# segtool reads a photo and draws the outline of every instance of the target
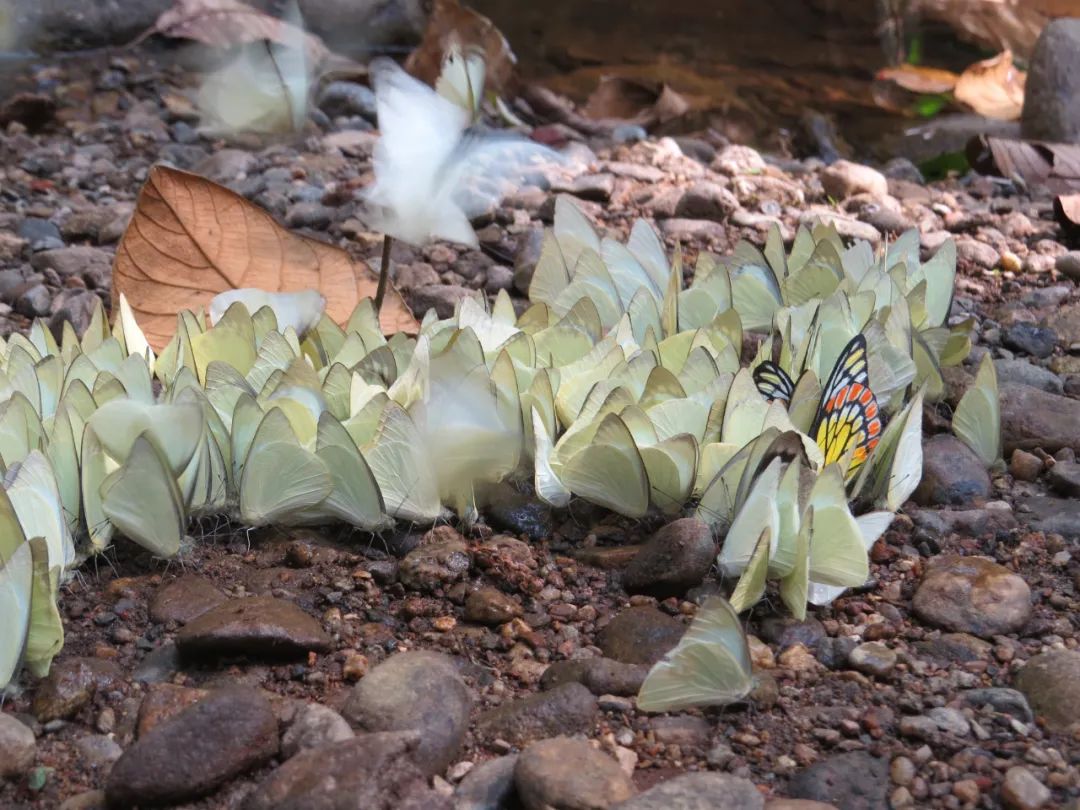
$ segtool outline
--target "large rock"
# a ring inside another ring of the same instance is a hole
[[[204,699],[157,726],[128,748],[112,768],[106,786],[106,794],[111,805],[121,807],[150,806],[179,803],[211,793],[231,778],[267,761],[278,752],[278,723],[269,701],[258,692],[247,688],[229,687],[212,693]]]
[[[749,779],[713,772],[684,773],[662,782],[633,798],[616,805],[617,810],[706,810],[762,810],[765,805],[763,796]]]
[[[457,756],[467,729],[472,701],[470,693],[458,674],[452,659],[440,653],[428,651],[412,651],[393,656],[371,670],[354,688],[343,710],[344,717],[356,726],[370,732],[383,731],[415,730],[420,733],[419,760],[429,774],[441,773]]]
[[[538,739],[556,736],[591,732],[598,708],[596,699],[586,687],[578,683],[567,683],[550,690],[505,703],[480,715],[476,723],[475,732],[477,738],[489,742],[499,739],[521,746]]]
[[[999,383],[1014,383],[1026,385],[1054,394],[1063,394],[1063,383],[1060,377],[1048,370],[1023,359],[996,359],[994,363]]]
[[[1022,120],[1022,133],[1025,138],[1058,142],[1080,142],[1080,19],[1063,18],[1051,21],[1043,30],[1036,45],[1026,81]]]
[[[865,752],[852,752],[830,756],[796,774],[789,782],[788,791],[793,797],[832,803],[847,810],[884,810],[888,807],[886,793],[889,786],[889,763],[887,759],[876,758]]]
[[[1027,662],[1016,677],[1016,687],[1023,692],[1035,713],[1043,717],[1050,728],[1064,732],[1080,728],[1080,652],[1072,650],[1052,650],[1033,657]]]
[[[386,732],[361,735],[353,739],[304,750],[273,771],[249,796],[242,810],[449,810],[450,802],[429,788],[424,772],[416,763],[419,735],[415,732]]]
[[[716,548],[710,527],[702,521],[691,518],[683,518],[664,526],[651,537],[627,567],[623,575],[623,584],[627,591],[650,593],[658,597],[681,596],[690,588],[700,584],[714,563]]]
[[[923,450],[923,472],[921,481],[912,498],[921,505],[958,505],[977,499],[987,499],[991,491],[991,480],[983,463],[969,447],[952,434],[937,434],[925,442]]]
[[[519,755],[515,770],[515,780],[518,796],[526,810],[601,810],[632,796],[634,792],[633,784],[618,762],[581,738],[557,737],[532,743]]]
[[[0,780],[20,777],[33,764],[36,753],[36,739],[32,730],[13,716],[0,713]]]
[[[624,609],[599,633],[598,645],[606,657],[627,663],[651,665],[657,662],[676,645],[685,631],[685,625],[652,606],[638,606]]]
[[[924,621],[950,631],[968,633],[987,638],[1017,632],[1026,624],[1031,614],[1031,590],[1022,578],[987,558],[947,555],[936,559],[926,572],[913,598],[913,608],[917,616]]]
[[[305,657],[309,652],[327,652],[331,646],[331,640],[318,622],[292,602],[269,596],[256,596],[248,598],[231,600],[203,613],[183,627],[176,636],[177,647],[183,656],[212,658],[244,655],[273,659]]]
[[[1080,422],[1080,401],[1068,397],[1055,395],[1029,386],[1003,382],[1000,386],[1002,439],[1005,453],[1009,454],[1016,448],[1027,450],[1039,448],[1052,453],[1066,446],[1080,452],[1080,430],[1076,430]]]

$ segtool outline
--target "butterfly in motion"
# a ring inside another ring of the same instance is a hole
[[[823,452],[825,464],[838,462],[850,451],[852,455],[847,474],[849,478],[865,461],[868,455],[879,442],[882,426],[877,399],[869,386],[866,338],[860,333],[850,341],[841,353],[824,387],[810,433]],[[795,389],[795,384],[787,373],[775,363],[766,361],[756,367],[753,374],[754,380],[761,394],[770,401],[777,400],[789,405]]]

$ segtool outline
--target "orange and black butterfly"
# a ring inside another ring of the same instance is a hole
[[[850,450],[852,454],[848,477],[863,464],[880,439],[882,423],[877,400],[869,386],[866,338],[860,333],[852,339],[840,354],[824,388],[810,432],[821,449],[826,464],[840,461]],[[753,376],[759,391],[768,399],[790,403],[795,386],[789,375],[775,363],[767,361],[756,366]]]

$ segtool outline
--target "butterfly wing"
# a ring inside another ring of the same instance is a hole
[[[787,404],[791,402],[795,389],[794,383],[788,374],[779,366],[771,361],[764,361],[753,370],[753,379],[760,393],[769,401],[778,400]]]
[[[863,464],[868,454],[878,443],[883,428],[877,400],[869,386],[866,340],[860,333],[852,339],[841,353],[825,386],[811,432],[822,451],[825,464],[840,462],[850,451],[851,459],[847,472],[849,477]]]

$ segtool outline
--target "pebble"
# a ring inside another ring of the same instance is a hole
[[[355,736],[347,721],[336,711],[319,703],[305,703],[297,708],[281,738],[281,753],[285,758],[289,758],[304,750],[350,739]]]
[[[439,318],[443,319],[452,317],[458,306],[465,298],[473,298],[480,302],[483,296],[479,291],[452,284],[433,284],[416,287],[409,291],[406,296],[407,301],[414,312],[423,313],[430,309],[434,309]]]
[[[1063,384],[1060,377],[1047,369],[1043,368],[1023,359],[996,359],[994,363],[999,383],[1008,382],[1017,383],[1031,386],[1053,394],[1063,394]]]
[[[732,192],[719,183],[702,180],[692,184],[679,199],[674,212],[675,217],[696,220],[725,221],[739,206],[738,200]]]
[[[917,773],[916,767],[914,763],[911,759],[905,756],[899,756],[892,760],[890,767],[890,778],[893,783],[899,786],[907,786],[911,784]]]
[[[1051,799],[1050,790],[1044,785],[1026,768],[1022,766],[1013,766],[1006,771],[1001,791],[1001,798],[1004,806],[1010,810],[1037,810],[1045,806]]]
[[[215,658],[243,655],[274,659],[305,657],[310,652],[327,652],[332,646],[330,638],[317,621],[292,602],[265,595],[227,601],[203,613],[183,627],[176,635],[176,645],[184,658]]]
[[[1062,274],[1075,282],[1080,282],[1080,251],[1075,250],[1059,255],[1055,261],[1055,268]]]
[[[551,689],[564,683],[575,682],[583,684],[595,695],[603,695],[636,696],[650,668],[643,665],[626,663],[603,657],[589,658],[558,661],[550,665],[541,676],[540,685],[543,690]]]
[[[1031,722],[1035,719],[1027,699],[1022,692],[1015,689],[1000,687],[982,688],[970,689],[960,692],[959,697],[965,704],[977,708],[988,706],[995,711],[1007,714],[1023,722]]]
[[[481,714],[476,721],[474,731],[478,739],[490,742],[498,738],[520,746],[535,740],[555,736],[591,732],[598,708],[596,697],[584,686],[578,683],[566,683],[546,691],[506,702]]]
[[[839,160],[822,170],[819,176],[824,190],[830,196],[838,200],[842,200],[854,195],[865,193],[877,198],[885,198],[888,194],[888,180],[884,175],[871,167],[844,160]]]
[[[634,792],[633,783],[617,761],[582,738],[555,737],[532,743],[526,747],[518,757],[514,772],[516,792],[525,810],[571,810],[577,808],[605,808],[631,797]]]
[[[854,669],[865,674],[883,677],[893,671],[897,661],[897,654],[880,642],[869,642],[857,645],[849,654],[848,663]]]
[[[1020,449],[1014,449],[1009,462],[1009,472],[1015,479],[1028,482],[1036,480],[1043,470],[1044,465],[1042,459],[1038,456]]]
[[[277,721],[268,700],[255,690],[241,687],[229,687],[215,692],[144,734],[116,761],[109,775],[105,790],[111,805],[122,806],[176,804],[209,794],[230,779],[272,758],[278,751]]]
[[[493,626],[502,624],[522,615],[523,610],[519,602],[514,598],[491,586],[483,586],[470,592],[465,603],[465,617],[466,621]]]
[[[36,739],[32,730],[13,716],[0,713],[0,780],[21,778],[32,765],[36,756]]]
[[[352,739],[304,750],[271,772],[251,793],[243,806],[245,810],[327,810],[362,807],[366,810],[450,810],[450,802],[428,786],[426,775],[418,759],[419,735],[415,732],[399,732],[364,733]]]
[[[946,555],[932,561],[913,598],[913,610],[918,617],[932,625],[956,632],[969,633],[986,638],[1016,632],[1026,624],[1031,615],[1031,592],[1024,579],[987,558]]]
[[[75,747],[86,766],[90,768],[99,768],[103,769],[109,766],[121,757],[123,750],[117,742],[108,735],[100,734],[91,734],[80,737],[75,743]]]
[[[614,806],[617,810],[706,810],[762,810],[766,807],[764,798],[753,782],[748,779],[732,775],[713,772],[694,772],[681,774],[661,782],[631,799]]]
[[[119,667],[111,661],[95,658],[72,657],[59,659],[54,663],[45,679],[38,684],[33,703],[33,711],[39,722],[46,723],[53,720],[70,718],[90,703],[97,691],[115,688],[123,682],[123,674]]]
[[[1046,479],[1049,486],[1060,494],[1069,497],[1080,497],[1080,463],[1073,461],[1059,461],[1048,469]]]
[[[651,665],[657,662],[676,645],[685,631],[685,625],[652,606],[643,605],[624,609],[602,629],[598,636],[598,645],[605,656],[626,663]]]
[[[514,754],[494,758],[473,767],[460,782],[453,796],[454,810],[501,810],[515,800],[515,772],[518,756]]]
[[[1073,650],[1051,650],[1039,654],[1027,661],[1015,678],[1016,687],[1023,693],[1035,714],[1043,718],[1049,728],[1065,732],[1072,728],[1080,728],[1080,652]]]
[[[226,601],[227,597],[207,579],[198,575],[188,574],[179,577],[163,585],[156,590],[149,604],[149,615],[152,621],[162,624],[173,622],[180,624],[186,624],[211,609],[217,607]]]
[[[933,436],[923,443],[923,476],[912,498],[921,505],[958,505],[989,497],[991,492],[991,481],[984,464],[967,445],[951,434],[942,433]]]
[[[941,730],[960,737],[967,736],[971,731],[970,723],[960,710],[949,707],[936,707],[928,710],[927,715],[937,726]]]
[[[970,263],[985,270],[992,270],[997,266],[1000,257],[998,251],[988,244],[966,236],[962,236],[956,239],[956,249],[958,260]]]
[[[657,742],[669,745],[675,745],[702,748],[707,745],[711,732],[711,726],[704,718],[684,715],[662,716],[653,718],[650,727]]]
[[[42,317],[49,314],[52,301],[52,296],[45,284],[36,284],[23,291],[16,299],[14,303],[14,311],[28,318]]]
[[[459,675],[453,659],[439,652],[419,650],[393,655],[375,667],[354,686],[343,709],[343,715],[353,725],[368,732],[415,730],[420,733],[419,760],[433,774],[442,772],[458,756],[468,725],[473,698]]]

